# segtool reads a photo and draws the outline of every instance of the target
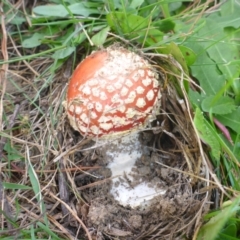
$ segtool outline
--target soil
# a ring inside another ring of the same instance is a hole
[[[134,170],[135,171],[133,185],[137,184],[142,177],[147,183],[154,184],[162,188],[166,189],[166,193],[151,200],[151,204],[143,208],[130,209],[132,207],[124,207],[118,204],[110,193],[111,185],[111,170],[106,168],[107,163],[103,153],[98,149],[88,151],[84,151],[84,161],[80,164],[83,166],[100,166],[99,169],[79,175],[75,178],[75,182],[85,203],[80,206],[85,211],[80,211],[80,215],[88,229],[91,229],[92,238],[98,240],[109,239],[122,239],[129,240],[152,239],[180,239],[182,233],[185,228],[184,235],[189,238],[193,233],[195,227],[193,219],[197,216],[198,212],[201,207],[201,201],[203,197],[199,193],[200,183],[195,184],[189,176],[183,173],[187,168],[186,161],[182,153],[176,150],[176,144],[170,137],[163,133],[154,134],[153,130],[141,134],[142,142],[149,150],[147,154],[143,155],[137,160]],[[161,150],[154,147],[157,143],[161,145]],[[79,233],[82,237],[83,232]]]

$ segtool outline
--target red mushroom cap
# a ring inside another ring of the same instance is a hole
[[[98,137],[121,134],[136,129],[144,128],[149,120],[153,120],[160,106],[160,102],[161,94],[157,74],[148,62],[136,54],[123,48],[109,47],[109,48],[95,52],[90,55],[79,64],[73,74],[69,83],[67,95],[67,99],[65,105],[70,122],[73,128],[78,131],[84,136],[91,137]]]

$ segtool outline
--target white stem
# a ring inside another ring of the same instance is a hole
[[[125,206],[129,205],[133,208],[140,206],[144,207],[149,204],[149,201],[155,197],[165,193],[166,190],[152,186],[147,182],[142,180],[136,185],[131,185],[132,182],[134,182],[134,173],[136,177],[136,171],[133,173],[133,169],[137,160],[144,154],[144,150],[142,145],[139,140],[139,134],[135,132],[121,138],[112,141],[107,143],[104,148],[108,162],[108,166],[107,167],[111,169],[113,179],[113,183],[112,187],[111,192],[114,197],[121,205]]]

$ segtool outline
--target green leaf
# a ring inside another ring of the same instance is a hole
[[[239,237],[234,237],[221,233],[220,233],[218,237],[219,238],[214,239],[217,240],[224,240],[222,239],[226,240],[224,239],[229,240],[239,240]]]
[[[63,240],[63,239],[58,237],[50,228],[42,223],[43,222],[38,221],[37,224],[45,233],[49,234],[49,236],[53,237],[50,239],[59,240]]]
[[[11,190],[15,189],[19,190],[17,189],[26,190],[31,190],[32,188],[28,186],[20,184],[13,183],[3,182],[3,185],[5,189],[11,189]]]
[[[208,19],[207,18],[206,26],[200,31],[200,35],[205,38],[205,44],[204,44],[211,59],[214,60],[218,67],[225,77],[226,79],[230,79],[240,72],[240,67],[239,69],[240,64],[235,62],[233,65],[232,62],[237,55],[236,51],[237,45],[233,44],[232,43],[232,42],[228,40],[227,36],[225,33],[223,28],[219,27],[219,25],[216,26],[216,20]]]
[[[140,16],[131,14],[128,14],[124,12],[112,12],[107,15],[107,20],[108,24],[111,28],[112,29],[121,35],[127,38],[132,39],[137,39],[138,42],[147,46],[150,46],[161,41],[163,37],[163,33],[151,25],[151,19],[149,18],[144,18]]]
[[[220,16],[216,19],[218,24],[216,24],[220,26],[223,28],[229,26],[231,26],[235,28],[239,28],[240,26],[240,16],[239,14],[240,10],[240,6],[239,1],[235,1],[232,0],[228,1],[227,1],[223,4],[222,5],[220,9]]]
[[[49,5],[38,6],[33,9],[33,12],[36,14],[44,16],[53,17],[66,17],[68,15],[68,11],[67,10],[63,5],[59,4],[52,5],[48,4]]]
[[[144,44],[144,46],[153,46],[153,45],[158,43],[162,41],[163,37],[163,33],[160,31],[156,29],[152,28],[153,29],[143,29],[141,37],[138,41],[142,44]]]
[[[237,235],[237,227],[235,223],[231,223],[233,224],[229,224],[222,232],[224,234],[232,237],[236,237]]]
[[[68,7],[71,12],[76,15],[80,16],[87,17],[92,14],[99,14],[99,10],[96,8],[92,8],[86,7],[87,5],[83,2],[79,3],[77,3],[73,4]]]
[[[73,38],[73,41],[74,45],[79,45],[80,44],[87,38],[85,33],[83,32],[77,35],[77,36]]]
[[[69,15],[69,13],[67,9],[64,5],[60,4],[56,4],[54,5],[48,5],[38,6],[33,9],[33,12],[36,14],[48,17],[65,17]],[[83,3],[75,3],[68,6],[69,11],[73,14],[76,15],[80,16],[87,17],[91,14],[99,14],[99,10],[96,8],[90,8],[87,3],[81,2]]]
[[[240,48],[239,44],[240,34],[240,29],[236,30],[236,29],[232,27],[228,27],[224,29],[224,33],[226,34],[229,47],[231,49],[232,59],[229,59],[229,63],[235,72],[235,74],[233,71],[233,74],[232,87],[236,96],[236,100],[237,100],[239,104],[240,100],[240,82],[238,76],[239,76],[240,68],[240,60],[239,62],[240,56]]]
[[[10,23],[16,25],[20,25],[25,22],[26,22],[26,19],[24,17],[20,16],[17,14],[18,15],[11,13],[10,13],[6,15],[8,21],[9,19],[10,21]]]
[[[144,0],[132,0],[132,1],[129,7],[135,9],[139,7],[143,4]]]
[[[239,107],[231,113],[230,114],[222,115],[217,115],[216,117],[220,122],[226,126],[227,126],[233,130],[237,133],[240,134],[240,107]]]
[[[217,96],[209,96],[204,99],[201,106],[202,106],[203,111],[208,112],[210,112],[214,114],[220,114],[222,115],[231,113],[236,107],[233,99],[227,96],[223,96],[218,98],[215,97]]]
[[[40,184],[36,173],[33,166],[28,158],[28,174],[32,187],[33,190],[35,194],[35,196],[38,202],[39,202],[41,213],[44,213],[44,202],[42,201],[43,199],[42,195],[41,190]]]
[[[198,233],[197,240],[206,240],[204,239],[211,240],[215,240],[217,237],[219,233],[230,218],[238,211],[239,211],[240,198],[238,197],[231,205],[223,209],[215,216],[210,219],[207,223],[203,225]]]
[[[187,65],[190,66],[196,61],[196,55],[193,50],[189,48],[182,45],[179,45],[179,49],[180,49],[185,60]]]
[[[100,31],[91,38],[91,39],[94,44],[94,45],[98,46],[102,46],[106,40],[106,39],[108,35],[108,33],[110,29],[110,27],[106,27]]]
[[[42,44],[41,40],[42,41],[43,38],[44,40],[44,35],[39,33],[34,33],[30,38],[26,39],[22,42],[22,47],[27,48],[33,48],[41,45]]]
[[[198,40],[207,52],[209,57],[215,62],[218,69],[223,76],[227,80],[236,80],[232,82],[232,88],[236,97],[236,98],[240,103],[240,84],[238,80],[237,80],[240,73],[240,60],[236,60],[240,58],[239,44],[235,41],[239,38],[233,35],[234,30],[236,33],[240,30],[236,30],[240,25],[239,20],[239,4],[235,4],[231,3],[233,1],[227,1],[221,8],[221,9],[227,6],[227,10],[225,15],[221,17],[221,14],[212,14],[207,18],[205,19],[206,23],[200,30],[196,36]],[[227,31],[226,28],[232,28],[231,32]]]
[[[225,1],[223,5],[222,3],[220,10],[219,8],[220,12],[220,15],[223,16],[227,16],[231,15],[235,13],[239,13],[240,9],[240,5],[239,5],[238,1],[231,0],[229,1]],[[239,16],[238,14],[237,16]]]
[[[205,50],[201,45],[196,42],[188,43],[188,47],[189,47],[197,54],[197,58],[194,64],[190,67],[192,72],[192,75],[198,80],[203,91],[206,95],[214,95],[219,91],[222,89],[225,84],[225,80],[224,76],[220,75],[219,71],[218,71],[216,63],[211,59],[210,59]]]
[[[175,22],[174,22],[170,19],[162,19],[158,21],[154,21],[153,24],[154,27],[157,27],[157,29],[163,32],[167,32],[166,33],[170,31],[173,31],[175,26]]]
[[[70,47],[67,47],[63,49],[57,50],[52,56],[52,58],[57,59],[63,59],[69,56],[74,52],[76,48],[74,47],[68,46]]]
[[[112,12],[107,15],[107,20],[110,27],[116,31],[119,31],[125,34],[128,33],[137,32],[135,31],[141,30],[147,28],[148,24],[148,19],[142,17],[137,15],[129,14],[128,14],[124,12]]]
[[[188,68],[185,59],[179,46],[177,45],[173,42],[169,43],[171,44],[167,44],[159,48],[158,52],[165,54],[169,54],[173,56],[173,57],[182,67],[185,73],[188,73]]]
[[[7,153],[8,155],[7,160],[10,161],[16,161],[16,160],[18,161],[23,159],[23,157],[17,149],[12,146],[12,143],[9,141],[8,140],[4,147],[4,149]]]
[[[189,73],[187,65],[184,57],[178,45],[177,45],[173,42],[169,43],[171,44],[167,44],[158,49],[158,52],[165,54],[172,55],[172,56],[181,66],[185,74],[189,75]],[[175,66],[173,65],[175,64],[170,63],[168,67],[171,69],[169,71],[176,75],[180,75],[181,74],[180,69]],[[171,77],[170,75],[171,79],[175,82],[175,87],[176,87],[179,94],[182,95],[179,86],[179,81],[173,76]],[[184,80],[184,86],[187,92],[189,89],[189,81]]]
[[[203,95],[196,91],[193,91],[190,87],[189,92],[189,94],[188,95],[190,99],[190,102],[195,106],[199,108],[201,108],[201,105],[202,101],[207,97]]]
[[[218,21],[218,27],[224,28],[225,27],[231,26],[235,28],[239,28],[240,26],[240,20],[239,13],[234,13],[234,14],[223,17],[222,16],[218,18],[215,18],[215,21]]]
[[[202,112],[201,112],[199,108],[196,108],[196,110],[194,118],[194,123],[197,129],[201,139],[207,144],[210,146],[213,157],[217,160],[221,159],[220,158],[221,149],[220,148],[220,144],[216,135],[216,133],[214,129],[213,128],[204,117]]]

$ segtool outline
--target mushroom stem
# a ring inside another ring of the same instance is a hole
[[[114,197],[121,205],[125,206],[129,206],[133,208],[140,207],[146,207],[154,197],[165,193],[167,191],[161,188],[157,187],[156,188],[156,184],[151,184],[145,181],[138,176],[138,170],[136,165],[137,161],[141,159],[142,156],[147,154],[148,151],[139,140],[139,134],[136,130],[134,132],[115,140],[111,141],[107,141],[102,150],[105,152],[105,156],[108,163],[107,167],[111,170],[112,176],[112,183],[111,193]]]

